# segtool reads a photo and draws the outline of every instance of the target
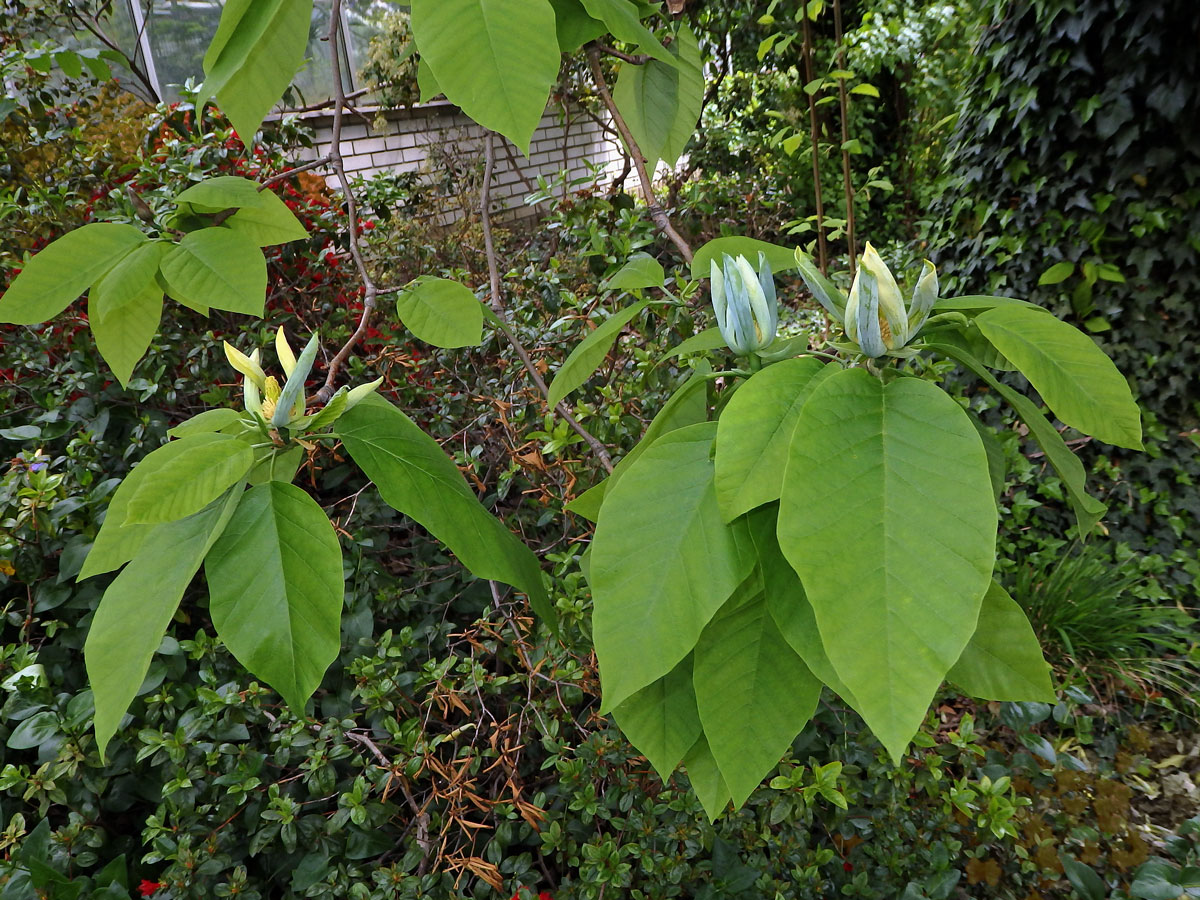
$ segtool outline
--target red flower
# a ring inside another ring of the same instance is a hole
[[[843,868],[846,873],[851,872],[853,868],[852,864],[847,861],[843,863]]]
[[[163,887],[162,883],[142,879],[138,889],[142,897],[148,897],[152,895]]]

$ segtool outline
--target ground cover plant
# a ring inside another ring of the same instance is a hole
[[[302,55],[306,4],[227,4],[194,101],[154,113],[134,189],[101,192],[101,213],[21,261],[0,301],[0,317],[28,326],[56,317],[86,290],[89,313],[56,325],[6,331],[13,389],[0,436],[22,445],[3,481],[5,619],[18,639],[4,647],[4,896],[829,896],[1183,896],[1195,879],[1195,742],[1189,721],[1195,652],[1185,609],[1128,618],[1127,652],[1162,665],[1124,668],[1080,640],[1053,574],[1023,575],[1024,552],[1068,537],[1096,549],[1105,505],[1089,494],[1075,434],[1140,451],[1143,421],[1125,379],[1087,334],[1019,298],[945,294],[930,262],[901,285],[871,243],[855,254],[853,195],[841,222],[818,213],[811,242],[697,234],[661,206],[648,178],[656,160],[680,158],[701,111],[703,24],[623,2],[553,2],[516,11],[509,43],[482,45],[497,10],[465,2],[414,5],[410,22],[422,94],[442,90],[487,128],[526,144],[566,52],[627,144],[645,206],[594,189],[572,196],[548,187],[541,235],[496,227],[488,195],[497,138],[486,132],[476,220],[447,230],[366,217],[333,143],[334,193],[282,163],[290,127],[258,129]],[[1116,549],[1130,593],[1184,605],[1155,559]],[[843,10],[803,5],[793,45]],[[1079,550],[1106,580],[1108,549]],[[205,109],[213,93],[240,139]],[[477,69],[456,65],[465,44],[481,54]],[[1057,530],[1029,533],[1044,507]],[[845,271],[826,261],[846,241]]]

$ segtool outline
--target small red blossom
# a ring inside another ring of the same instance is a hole
[[[847,861],[843,863],[843,868],[846,873],[851,872],[853,868],[852,864]]]
[[[142,897],[148,897],[152,895],[163,887],[162,883],[150,881],[143,879],[139,885],[138,889]]]

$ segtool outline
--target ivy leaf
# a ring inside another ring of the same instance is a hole
[[[229,0],[224,5],[218,27],[203,60],[205,79],[199,89],[196,101],[198,106],[215,96],[245,145],[249,147],[265,116],[280,99],[303,62],[308,40],[314,0]]]
[[[947,675],[947,679],[959,687],[969,696],[982,699],[1013,702],[1034,701],[1055,702],[1055,695],[1050,678],[1050,669],[1027,617],[1022,609],[1000,585],[993,581],[984,597],[976,630],[959,659]]]
[[[739,236],[725,236],[708,241],[696,251],[691,266],[692,279],[702,279],[710,277],[710,262],[715,260],[720,266],[723,253],[733,256],[744,255],[757,270],[759,252],[765,253],[773,274],[798,268],[794,249],[751,238]]]
[[[336,659],[340,646],[340,617],[343,604],[344,584],[341,549],[331,523],[319,505],[301,488],[278,481],[269,481],[249,489],[204,563],[210,594],[210,610],[216,630],[235,657],[252,673],[276,689],[297,715],[302,715],[306,702],[319,685],[328,666]]]
[[[31,257],[0,299],[0,322],[25,325],[43,322],[55,317],[136,247],[148,241],[144,233],[130,225],[113,223],[92,223],[70,232],[54,241]]]
[[[255,242],[244,235],[223,227],[209,227],[189,233],[161,260],[160,272],[171,295],[189,306],[222,309],[262,318],[264,310],[267,276],[265,259]]]
[[[94,726],[101,760],[109,742],[145,677],[152,658],[183,595],[204,558],[234,512],[243,490],[237,485],[224,496],[198,514],[154,529],[130,564],[109,585],[94,616],[84,647],[85,662],[95,701]]]
[[[1026,376],[1048,406],[1062,422],[1110,444],[1137,450],[1142,450],[1140,411],[1133,399],[1128,383],[1108,357],[1087,335],[1053,316],[1042,315],[1024,308],[1009,306],[990,310],[976,317],[975,323],[996,349]]]
[[[555,12],[548,0],[413,0],[411,7],[411,26],[422,60],[426,64],[447,98],[483,127],[504,135],[527,155],[533,133],[545,112],[551,85],[557,80],[560,64],[560,52],[556,34]]]
[[[684,758],[683,763],[693,790],[699,799],[710,822],[715,821],[728,805],[731,798],[730,790],[723,777],[705,737],[701,736],[695,743]]]
[[[649,304],[649,299],[644,299],[616,312],[599,325],[576,346],[559,368],[550,386],[548,405],[552,410],[569,394],[584,384],[602,363],[624,327]]]
[[[693,661],[690,653],[667,674],[633,694],[613,710],[613,715],[622,732],[650,762],[664,783],[702,733],[693,684]]]
[[[999,381],[976,359],[958,347],[935,342],[927,345],[930,349],[956,360],[971,370],[993,389],[1007,400],[1021,418],[1059,476],[1068,492],[1068,498],[1075,515],[1080,535],[1086,538],[1107,510],[1104,504],[1086,493],[1086,474],[1081,462],[1067,446],[1059,433],[1042,414],[1034,403],[1022,394]]]
[[[706,626],[695,649],[694,683],[698,710],[708,744],[728,787],[735,809],[741,806],[761,781],[777,764],[816,709],[822,686],[776,627],[761,587],[761,579],[751,579],[748,587],[739,588]]]
[[[373,394],[345,413],[338,423],[338,432],[349,454],[375,484],[386,503],[418,522],[449,547],[464,565],[478,577],[501,581],[528,594],[532,608],[553,630],[557,628],[554,610],[545,589],[539,562],[531,551],[482,506],[458,469],[433,438],[425,433],[395,406]]]
[[[819,383],[839,368],[826,366],[810,357],[784,360],[761,370],[742,384],[732,396],[718,420],[715,456],[716,493],[723,517],[728,522],[756,507],[779,499],[793,431],[805,401]]]
[[[420,276],[406,286],[398,295],[397,312],[404,325],[419,339],[437,347],[450,348],[477,346],[482,342],[483,307],[472,291],[457,281],[429,276]]]
[[[156,524],[170,522],[192,515],[212,502],[246,474],[254,462],[253,451],[248,443],[230,435],[211,434],[182,438],[177,443],[181,447],[166,460],[141,478],[129,499],[127,509],[127,522],[131,524]]]
[[[842,682],[852,691],[864,720],[898,762],[945,676],[971,638],[994,565],[998,516],[982,441],[961,406],[935,385],[913,378],[899,378],[886,386],[862,369],[846,369],[827,377],[811,394],[796,425],[783,485],[778,526],[779,545],[802,581],[816,619],[825,651]]]
[[[704,423],[675,430],[655,441],[607,492],[591,548],[590,581],[593,594],[593,635],[603,687],[602,711],[610,711],[639,690],[668,673],[695,646],[706,624],[749,573],[753,563],[739,545],[735,530],[723,524],[716,502],[710,454],[716,423]]]

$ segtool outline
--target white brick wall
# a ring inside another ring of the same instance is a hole
[[[417,171],[436,168],[436,161],[430,162],[430,149],[451,149],[454,154],[466,157],[483,156],[482,129],[453,106],[444,102],[424,105],[416,108],[385,111],[386,132],[376,132],[374,118],[379,110],[363,110],[373,123],[369,126],[356,117],[343,121],[341,151],[348,173],[367,177],[385,171]],[[577,177],[586,171],[584,159],[604,166],[601,183],[609,183],[623,168],[623,151],[595,121],[576,110],[565,116],[561,108],[549,107],[534,135],[528,158],[497,134],[492,196],[513,216],[529,215],[534,211],[522,203],[529,190],[521,175],[535,186],[539,175],[551,178],[565,168]],[[319,158],[329,152],[333,116],[322,112],[303,115],[316,132],[314,149],[302,151],[301,161]]]

